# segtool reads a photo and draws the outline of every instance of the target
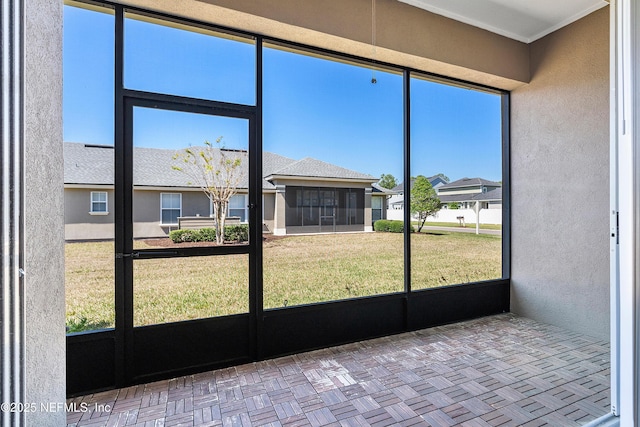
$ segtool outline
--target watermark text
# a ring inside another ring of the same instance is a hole
[[[74,412],[82,412],[82,413],[91,411],[96,412],[111,412],[112,406],[108,404],[80,402],[48,402],[44,403],[26,402],[2,402],[0,405],[0,412],[26,413],[37,412],[53,413],[60,412],[65,412],[69,413]]]

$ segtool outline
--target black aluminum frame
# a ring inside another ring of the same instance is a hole
[[[132,254],[132,175],[132,145],[128,134],[133,106],[246,118],[250,120],[249,175],[249,205],[250,245],[219,248],[185,248],[170,254],[165,250],[136,251],[140,259],[155,257],[195,256],[237,253],[249,253],[249,313],[245,314],[133,328],[132,259],[126,256],[116,259],[116,329],[86,332],[67,336],[67,392],[70,396],[93,391],[118,387],[345,343],[509,311],[510,238],[509,181],[509,92],[391,64],[336,52],[251,33],[108,2],[91,2],[115,9],[115,187],[127,190],[123,198],[116,197],[115,216],[116,224],[122,224],[115,235],[115,253]],[[410,85],[412,76],[426,78],[500,94],[502,99],[503,159],[503,225],[502,278],[483,282],[412,291],[411,284],[410,212],[405,208],[404,260],[404,292],[300,306],[263,310],[262,245],[262,66],[263,46],[265,42],[366,65],[396,70],[403,75],[404,131],[404,171],[405,195],[410,194]],[[243,105],[126,89],[123,84],[124,11],[251,38],[256,42],[256,105]],[[199,347],[188,346],[195,341],[203,342]]]
[[[255,312],[256,304],[253,300],[257,294],[255,275],[255,248],[262,243],[253,230],[255,221],[250,223],[249,231],[251,235],[249,244],[233,246],[178,248],[170,250],[160,249],[133,250],[133,214],[133,186],[128,184],[133,178],[133,111],[137,107],[229,117],[248,120],[249,126],[248,154],[249,158],[249,181],[250,215],[260,208],[260,204],[255,202],[256,156],[252,155],[256,150],[256,116],[255,107],[130,90],[123,90],[124,112],[124,143],[122,147],[125,162],[123,169],[127,184],[122,188],[116,187],[116,200],[122,201],[122,206],[125,213],[125,224],[116,224],[116,230],[123,230],[124,254],[136,254],[132,256],[116,257],[116,269],[120,266],[126,273],[124,281],[115,285],[121,287],[126,299],[124,318],[125,330],[123,384],[145,381],[148,376],[151,380],[159,373],[182,369],[186,366],[204,369],[223,363],[237,363],[254,359],[252,351],[255,347]],[[247,254],[249,258],[248,284],[249,290],[249,313],[156,325],[136,327],[133,322],[133,296],[134,290],[133,263],[146,259],[200,256],[217,256],[231,254]],[[173,340],[167,341],[166,336],[171,336]],[[217,339],[207,339],[213,336]]]

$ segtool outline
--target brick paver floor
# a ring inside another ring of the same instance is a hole
[[[68,403],[85,404],[87,411],[68,413],[68,426],[399,426],[553,426],[578,426],[609,412],[609,343],[510,314],[505,314],[321,350],[69,399]]]

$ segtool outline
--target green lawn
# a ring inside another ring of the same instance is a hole
[[[264,243],[264,307],[271,308],[403,291],[403,235],[391,233],[358,233],[305,236],[291,236],[269,239]],[[134,325],[143,325],[248,312],[248,254],[204,257],[140,260],[134,261]],[[501,270],[501,240],[499,236],[441,232],[424,232],[411,235],[412,261],[412,288],[417,289],[498,278]],[[67,324],[74,331],[114,326],[113,242],[66,243],[66,274]],[[143,248],[145,244],[137,241],[136,247]]]

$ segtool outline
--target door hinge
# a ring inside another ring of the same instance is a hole
[[[115,256],[116,259],[120,259],[129,257],[130,258],[137,258],[139,257],[139,253],[138,252],[135,252],[131,253],[124,253],[126,254],[120,253],[116,253]]]

